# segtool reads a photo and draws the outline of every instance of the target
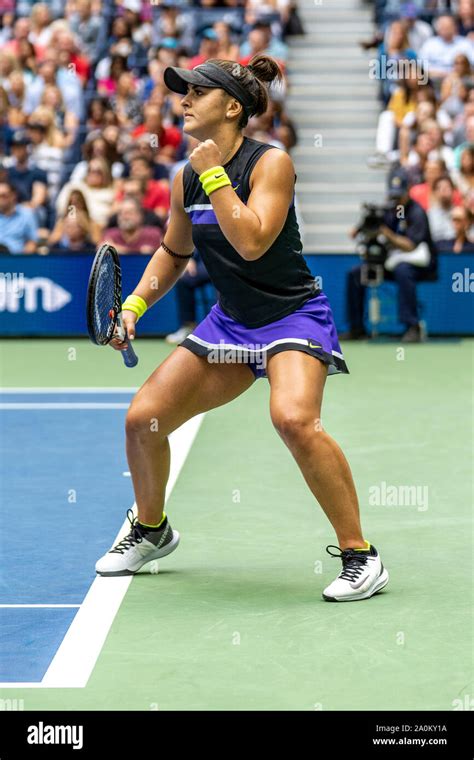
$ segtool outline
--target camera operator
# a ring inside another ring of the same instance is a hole
[[[409,197],[409,180],[406,171],[401,167],[395,167],[388,176],[388,203],[380,213],[380,223],[375,230],[378,248],[384,251],[377,266],[382,270],[384,279],[394,281],[399,285],[398,300],[398,316],[400,321],[407,326],[402,338],[403,342],[419,342],[421,338],[417,306],[416,285],[418,281],[436,278],[437,264],[437,253],[431,237],[427,215],[420,205]],[[346,293],[350,330],[340,335],[341,340],[353,340],[369,337],[363,325],[364,302],[367,279],[367,269],[371,264],[364,263],[353,268],[347,275],[347,289]],[[351,237],[355,237],[362,231],[360,227],[352,230]]]

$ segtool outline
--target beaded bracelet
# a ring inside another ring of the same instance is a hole
[[[182,259],[188,259],[193,257],[194,253],[194,252],[188,255],[180,254],[174,252],[163,243],[165,242],[161,242],[161,246],[166,252],[172,256]]]

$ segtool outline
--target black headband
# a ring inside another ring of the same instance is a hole
[[[175,67],[167,67],[164,72],[164,79],[166,86],[171,90],[183,94],[187,94],[187,84],[200,85],[204,87],[214,86],[222,89],[234,97],[241,103],[248,118],[254,113],[254,100],[249,93],[248,88],[244,87],[234,76],[221,67],[215,64],[206,62],[195,67],[191,70]]]

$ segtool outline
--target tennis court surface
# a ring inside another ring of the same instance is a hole
[[[24,709],[159,710],[451,710],[472,693],[472,475],[472,340],[434,341],[405,348],[403,359],[396,343],[345,345],[344,351],[351,374],[328,379],[322,418],[324,427],[337,439],[350,461],[359,494],[365,536],[377,546],[390,573],[388,589],[364,603],[328,604],[321,599],[322,590],[340,568],[325,552],[325,546],[336,542],[330,526],[269,419],[269,383],[262,379],[232,403],[189,421],[171,436],[172,462],[166,510],[182,541],[177,551],[132,578],[97,578],[93,566],[119,534],[134,497],[125,454],[123,424],[132,393],[171,350],[162,340],[138,341],[140,365],[128,371],[114,352],[98,349],[85,340],[27,341],[1,340],[1,598],[2,640],[0,662],[2,704],[19,699]]]

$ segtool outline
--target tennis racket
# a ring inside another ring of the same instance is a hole
[[[92,266],[88,284],[86,310],[88,331],[91,341],[98,345],[106,345],[116,336],[120,341],[125,342],[127,334],[121,319],[122,297],[121,269],[118,253],[112,245],[105,243],[98,248]],[[138,358],[130,344],[128,348],[121,351],[124,362],[127,367],[137,366]]]

